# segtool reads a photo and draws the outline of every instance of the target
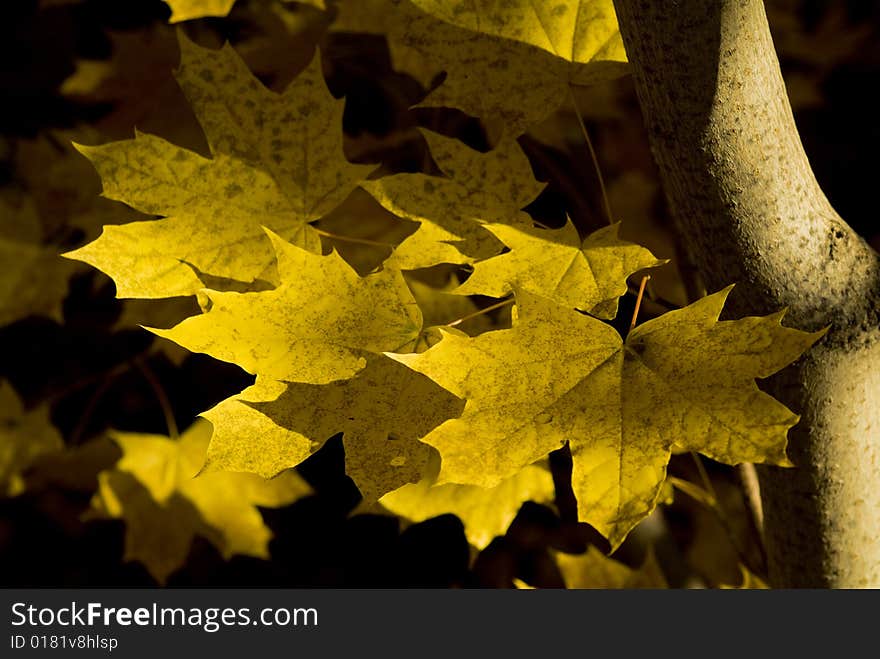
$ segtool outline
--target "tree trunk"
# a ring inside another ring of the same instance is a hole
[[[689,254],[710,291],[736,281],[729,308],[735,315],[762,314],[787,306],[786,325],[808,330],[831,326],[826,337],[796,364],[768,381],[768,390],[803,416],[789,436],[789,454],[796,468],[759,467],[771,584],[784,587],[880,587],[880,258],[833,210],[812,174],[794,122],[761,0],[614,0],[653,152],[670,206]]]

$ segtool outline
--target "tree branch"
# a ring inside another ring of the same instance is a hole
[[[760,468],[771,579],[782,586],[880,586],[880,302],[880,258],[833,210],[813,175],[797,131],[769,31],[762,1],[756,0],[614,0],[651,144],[668,200],[689,255],[711,291],[737,281],[729,306],[734,314],[767,313],[787,306],[786,324],[811,331],[830,324],[831,332],[804,359],[769,382],[771,392],[803,416],[800,424],[791,432],[789,453],[797,469]]]

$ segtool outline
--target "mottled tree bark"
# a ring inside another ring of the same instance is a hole
[[[830,333],[801,360],[767,382],[770,391],[803,417],[790,434],[789,454],[796,468],[759,467],[771,583],[788,587],[880,587],[880,258],[835,212],[817,184],[799,139],[761,0],[614,0],[653,152],[670,206],[690,256],[711,291],[736,281],[729,308],[735,315],[765,313],[788,306],[785,324],[809,331],[830,325]]]

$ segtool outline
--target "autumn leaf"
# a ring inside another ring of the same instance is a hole
[[[554,3],[538,3],[519,0],[510,3],[466,2],[447,0],[369,0],[379,14],[387,17],[385,32],[398,61],[414,54],[436,64],[448,74],[442,84],[428,95],[422,105],[460,108],[467,113],[485,120],[501,122],[509,135],[516,136],[548,116],[566,100],[570,85],[585,85],[616,77],[625,72],[625,55],[611,0],[566,0]]]
[[[12,387],[6,381],[0,380],[0,496],[14,496],[20,494],[24,488],[22,474],[38,457],[63,449],[63,439],[49,419],[49,409],[47,405],[42,405],[32,410],[25,410],[22,402]]]
[[[510,251],[475,264],[473,275],[455,292],[464,295],[480,294],[495,297],[505,297],[515,288],[535,293],[602,318],[613,318],[617,312],[618,300],[627,290],[626,280],[632,274],[644,268],[662,265],[665,261],[656,259],[646,248],[617,238],[619,224],[600,229],[581,241],[570,219],[562,229],[547,229],[490,224],[484,227],[509,247]]]
[[[124,136],[130,134],[131,126],[141,126],[155,115],[156,108],[167,102],[169,97],[178,91],[171,72],[178,62],[177,40],[172,29],[160,23],[154,23],[141,29],[119,31],[107,30],[106,37],[111,45],[111,57],[104,59],[77,59],[74,72],[61,84],[60,93],[78,103],[102,105],[112,109],[101,117],[95,126],[108,136]]]
[[[529,216],[520,210],[536,198],[545,185],[535,180],[529,161],[515,140],[505,138],[494,150],[484,153],[472,149],[457,140],[426,131],[421,131],[429,145],[432,156],[444,176],[432,176],[424,174],[398,174],[363,183],[363,187],[385,208],[400,217],[421,223],[419,229],[400,244],[386,261],[386,265],[402,269],[413,269],[432,266],[441,263],[467,263],[496,254],[503,248],[502,244],[481,225],[490,222],[526,226],[532,225]]]
[[[443,70],[430,53],[421,51],[404,43],[407,23],[411,16],[424,15],[407,0],[342,0],[336,3],[336,13],[329,31],[336,33],[355,33],[385,36],[393,70],[410,76],[427,89]]]
[[[57,248],[43,244],[43,228],[36,209],[26,197],[17,204],[0,199],[0,325],[8,324],[31,315],[43,315],[61,321],[61,305],[68,292],[68,280],[76,269],[75,265],[59,257]]]
[[[369,357],[366,367],[352,378],[322,385],[257,381],[254,386],[203,414],[214,426],[214,434],[208,450],[207,470],[249,471],[269,478],[282,470],[296,465],[319,448],[333,435],[342,431],[347,474],[354,480],[366,501],[376,501],[380,496],[405,484],[419,481],[423,476],[431,448],[417,440],[439,424],[461,412],[464,403],[427,378],[385,357]]]
[[[468,541],[478,549],[483,549],[497,536],[504,535],[524,502],[529,501],[544,503],[552,501],[555,492],[552,475],[545,466],[531,465],[490,488],[452,483],[436,485],[428,478],[414,484],[406,485],[381,497],[380,504],[386,509],[415,523],[445,514],[454,514],[462,521]]]
[[[7,165],[14,173],[14,180],[7,182],[0,194],[0,325],[12,323],[28,316],[45,316],[59,323],[63,321],[62,304],[67,296],[71,277],[86,270],[86,266],[61,258],[61,254],[72,246],[98,236],[103,224],[134,219],[141,216],[122,205],[99,197],[100,183],[94,169],[70,144],[71,137],[85,140],[94,139],[97,133],[88,127],[80,127],[73,131],[50,131],[31,139],[17,138],[9,142],[10,155]]]
[[[604,554],[591,545],[584,554],[575,555],[560,553],[555,554],[556,562],[567,588],[572,589],[667,589],[668,585],[653,550],[649,550],[641,567],[634,569]]]
[[[605,535],[616,548],[632,527],[651,512],[661,491],[673,443],[726,463],[753,462],[789,465],[785,453],[787,431],[799,417],[755,385],[755,379],[769,376],[795,359],[822,335],[781,327],[782,313],[733,321],[717,321],[730,288],[647,322],[631,331],[624,343],[614,329],[600,321],[525,291],[518,291],[514,327],[471,338],[445,331],[443,340],[423,354],[393,356],[467,401],[463,415],[441,425],[421,440],[437,448],[443,458],[438,483],[453,482],[491,487],[569,441],[574,462],[572,480],[580,517]]]
[[[608,0],[563,0],[553,3],[537,3],[532,0],[515,0],[499,3],[495,0],[412,0],[413,4],[429,14],[460,27],[477,32],[531,44],[571,62],[586,63],[601,59],[610,54],[621,54],[622,45],[612,2]]]
[[[264,88],[228,44],[220,52],[201,48],[181,37],[181,66],[176,76],[203,128],[212,151],[209,159],[154,136],[137,133],[135,139],[80,149],[101,173],[105,196],[121,201],[143,212],[165,218],[105,228],[101,238],[66,256],[92,264],[115,279],[118,297],[168,297],[194,294],[207,283],[203,275],[248,283],[260,280],[277,284],[272,250],[262,225],[311,251],[320,252],[320,239],[308,223],[321,217],[344,199],[373,167],[348,163],[342,152],[342,101],[335,100],[325,88],[318,54],[282,95]]]
[[[221,360],[238,364],[247,371],[269,379],[320,384],[351,377],[365,366],[367,354],[399,350],[417,339],[422,325],[421,314],[400,272],[386,269],[362,278],[335,252],[325,256],[314,254],[286,242],[276,235],[268,233],[276,253],[280,285],[273,290],[246,293],[202,291],[208,302],[208,313],[186,319],[169,330],[151,329],[155,334],[171,340],[192,351],[205,353]]]
[[[459,285],[457,276],[452,275],[442,289],[435,288],[415,279],[409,279],[408,284],[423,315],[424,328],[412,352],[422,352],[442,338],[436,328],[453,322],[455,328],[471,336],[501,326],[487,314],[482,312],[472,299],[466,296],[453,294],[449,291],[455,290]]]
[[[18,140],[15,145],[14,169],[27,205],[32,205],[37,215],[25,221],[14,213],[11,218],[15,233],[27,229],[30,242],[41,241],[45,243],[59,241],[59,245],[52,245],[57,250],[61,249],[60,243],[83,236],[83,240],[92,240],[100,234],[104,225],[144,219],[143,215],[118,202],[100,197],[101,187],[100,179],[91,163],[76,150],[71,141],[89,143],[101,140],[101,133],[87,126],[79,126],[75,131],[53,131],[28,140]]]
[[[275,507],[291,503],[309,494],[311,488],[294,472],[287,472],[270,481],[253,474],[225,472],[197,475],[203,464],[211,429],[208,423],[198,421],[177,440],[155,435],[115,432],[110,435],[124,454],[113,469],[99,473],[99,489],[93,500],[93,517],[121,518],[126,522],[125,560],[142,562],[159,583],[164,583],[172,572],[183,564],[197,535],[209,540],[226,559],[238,554],[268,559],[268,545],[271,535],[257,507]]]
[[[725,584],[719,585],[720,589],[740,589],[745,590],[762,589],[769,589],[769,586],[762,578],[755,574],[745,566],[740,563],[739,567],[741,575],[741,582],[737,585],[731,585]]]
[[[174,23],[206,17],[223,17],[229,14],[236,0],[163,0],[172,9],[172,13],[168,23]],[[324,0],[295,0],[299,4],[307,4],[322,10],[326,9]]]
[[[286,383],[257,376],[254,384],[236,395],[222,401],[200,415],[211,423],[213,432],[206,456],[205,471],[236,471],[253,473],[269,479],[284,470],[297,465],[319,448],[315,441],[281,426],[258,409],[255,404],[274,401],[288,388]],[[260,451],[254,450],[253,438],[259,438]]]
[[[431,448],[417,440],[444,421],[461,413],[464,403],[429,379],[386,357],[376,356],[368,359],[367,367],[349,380],[322,385],[292,384],[273,402],[252,405],[278,424],[299,435],[308,436],[316,447],[336,433],[342,432],[345,452],[346,473],[352,478],[366,501],[374,501],[384,494],[405,484],[418,482],[424,475]]]
[[[67,294],[69,278],[74,271],[72,264],[64,262],[53,249],[6,239],[0,237],[0,325],[6,325],[31,315],[42,315],[61,322],[61,305]]]

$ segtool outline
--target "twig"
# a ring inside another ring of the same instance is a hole
[[[514,302],[514,298],[510,297],[499,302],[464,316],[448,323],[446,323],[446,326],[453,327],[460,324],[465,321],[503,307]]]
[[[587,146],[594,166],[603,201],[605,213],[609,224],[614,224],[614,219],[597,155],[584,122],[575,97],[572,87],[569,85],[568,89],[570,98],[574,111]]]
[[[643,304],[649,302],[662,309],[667,312],[677,310],[681,308],[681,306],[662,297],[656,295],[652,297],[650,293],[652,286],[650,282],[649,282],[645,290],[645,295],[646,299],[643,299]],[[638,287],[627,285],[627,291],[633,295],[638,295]]]
[[[650,278],[650,275],[643,275],[638,292],[636,302],[631,321],[630,328],[631,329],[635,328],[645,289],[647,283]]]
[[[394,248],[394,243],[387,243],[368,239],[345,236],[326,231],[315,227],[312,227],[318,234],[329,238],[346,242],[365,244],[374,246]]]
[[[754,464],[750,463],[743,463],[736,466],[736,472],[748,513],[751,529],[756,538],[756,543],[761,553],[765,566],[767,561],[764,537],[764,518],[759,483]]]
[[[174,413],[173,408],[167,395],[160,382],[146,362],[137,356],[133,361],[144,377],[152,389],[162,410],[169,436],[173,440],[177,440],[179,436],[179,432]]]
[[[715,503],[713,509],[721,525],[724,529],[733,548],[737,554],[741,563],[760,576],[765,577],[766,562],[762,547],[761,554],[762,565],[756,565],[750,560],[745,551],[740,545],[734,532],[733,527],[719,498],[701,458],[698,454],[692,451],[690,454],[695,464],[703,486]]]
[[[78,445],[87,428],[90,419],[102,397],[113,381],[121,372],[115,372],[111,371],[106,374],[100,385],[96,388],[84,409],[77,424],[71,433],[68,442],[69,446],[74,446]]]

